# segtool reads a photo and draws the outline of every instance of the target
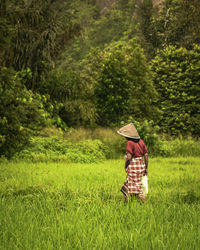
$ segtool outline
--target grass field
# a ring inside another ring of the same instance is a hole
[[[150,159],[149,168],[149,193],[146,204],[142,204],[137,200],[130,200],[127,204],[123,204],[120,189],[125,179],[124,164],[123,160],[112,160],[97,164],[75,164],[53,163],[29,164],[24,162],[20,163],[1,163],[0,168],[0,249],[35,249],[53,249],[162,249],[181,249],[188,250],[200,248],[200,158],[156,158]]]

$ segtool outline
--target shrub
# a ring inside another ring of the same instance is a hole
[[[94,139],[98,138],[97,139],[103,142],[107,149],[105,153],[107,159],[117,159],[125,153],[125,149],[124,146],[125,142],[124,138],[118,135],[117,133],[117,129],[109,128],[97,128],[93,131],[92,138]]]
[[[24,160],[32,162],[43,162],[54,161],[56,162],[63,161],[67,163],[92,163],[102,161],[106,159],[116,159],[123,158],[125,151],[126,140],[124,137],[117,134],[118,128],[97,128],[93,130],[80,128],[76,130],[72,129],[68,132],[60,133],[59,130],[54,128],[48,132],[52,134],[46,134],[42,136],[32,137],[30,145],[20,152],[16,153],[12,160]],[[200,142],[190,138],[182,140],[181,138],[177,139],[169,138],[167,139],[156,134],[152,122],[146,121],[142,124],[135,122],[140,135],[144,140],[148,148],[150,157],[156,157],[161,156],[165,157],[182,156],[186,157],[189,156],[200,156]],[[3,161],[7,159],[0,158]]]
[[[170,140],[166,141],[166,140],[161,141],[160,145],[157,151],[157,156],[159,155],[167,157],[174,157],[179,156],[190,157],[188,156],[199,157],[200,155],[200,141],[196,140],[188,139],[176,139],[174,140]]]
[[[118,158],[125,153],[124,145],[125,141],[123,137],[119,136],[117,133],[117,129],[113,128],[98,127],[94,129],[77,128],[79,129],[69,129],[67,133],[65,133],[65,138],[75,143],[79,140],[83,141],[88,139],[93,140],[98,140],[102,142],[105,148],[104,152],[106,157],[106,159],[111,159]]]
[[[59,161],[87,163],[97,162],[105,159],[106,148],[102,142],[98,140],[91,140],[79,141],[75,143],[71,142],[72,141],[67,141],[60,137],[50,136],[52,137],[32,137],[30,145],[20,152],[16,153],[12,160],[23,160],[36,162],[39,161]]]

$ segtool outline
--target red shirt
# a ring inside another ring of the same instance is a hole
[[[141,157],[145,154],[148,153],[147,147],[146,146],[143,140],[141,139],[140,138],[139,142],[133,142],[132,140],[128,140],[126,144],[126,153],[130,153],[131,154],[133,158],[140,157]]]

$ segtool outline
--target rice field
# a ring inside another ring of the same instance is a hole
[[[0,249],[29,249],[50,249],[54,250],[59,249],[145,249],[185,249],[200,249],[200,158],[191,158],[155,158],[149,160],[149,192],[145,205],[137,200],[129,200],[128,204],[123,203],[120,189],[125,179],[124,160],[111,160],[96,164],[37,163],[33,164],[24,162],[18,163],[0,163]]]

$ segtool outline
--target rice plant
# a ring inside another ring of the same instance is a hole
[[[149,168],[149,192],[146,204],[134,199],[124,205],[120,189],[125,179],[124,164],[123,160],[113,160],[92,164],[38,163],[37,164],[24,162],[12,163],[1,163],[0,186],[0,249],[104,249],[200,249],[199,235],[200,231],[199,227],[200,205],[199,158],[158,158],[150,159]]]

